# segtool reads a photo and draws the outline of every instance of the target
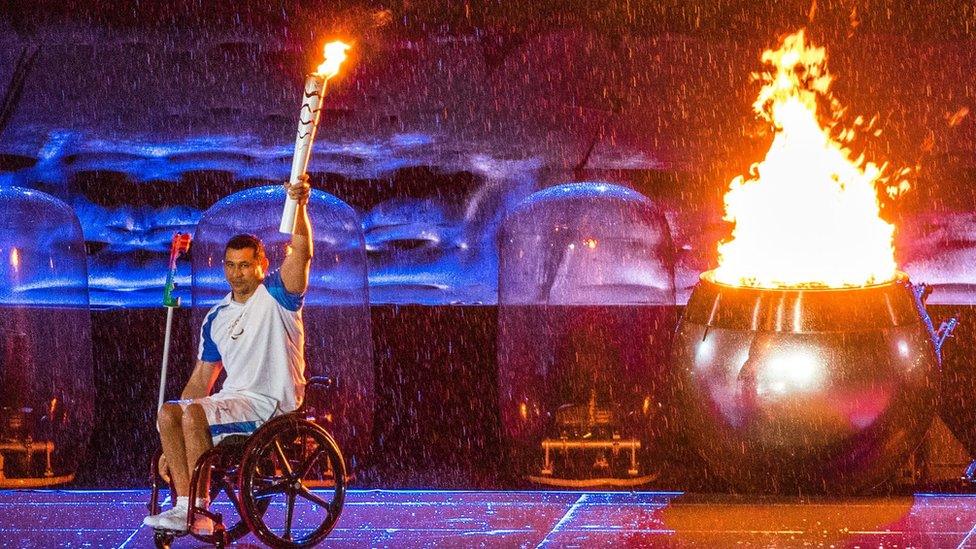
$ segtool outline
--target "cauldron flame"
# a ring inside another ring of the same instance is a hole
[[[735,177],[725,197],[725,219],[734,223],[732,239],[719,245],[719,265],[713,274],[715,281],[726,285],[765,288],[840,288],[882,284],[896,279],[893,243],[894,226],[881,219],[876,186],[885,185],[890,194],[907,190],[909,183],[885,175],[886,166],[865,161],[863,155],[855,159],[847,147],[856,134],[853,128],[842,129],[838,121],[842,111],[830,92],[831,77],[826,69],[826,51],[806,42],[803,30],[786,37],[778,50],[765,50],[761,60],[774,69],[757,77],[765,82],[753,107],[759,116],[771,123],[775,136],[764,160],[752,166],[750,178]],[[829,106],[831,118],[826,130],[821,125],[817,106]],[[860,118],[854,125],[864,125]]]

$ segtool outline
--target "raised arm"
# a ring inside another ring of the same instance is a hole
[[[285,187],[290,197],[297,201],[296,222],[294,231],[292,235],[290,249],[280,268],[280,273],[283,285],[289,293],[298,294],[304,293],[308,285],[310,263],[313,253],[313,245],[311,225],[307,210],[307,205],[310,193],[310,187],[307,175],[303,175],[298,183],[292,185],[286,182]]]
[[[209,395],[213,387],[222,368],[221,362],[207,362],[199,359],[181,395],[181,399],[190,399],[201,398]]]

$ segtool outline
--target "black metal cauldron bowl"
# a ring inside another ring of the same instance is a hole
[[[886,482],[919,444],[932,417],[940,372],[940,347],[956,323],[952,319],[935,331],[924,306],[924,286],[912,285],[902,272],[890,283],[863,287],[835,289],[762,289],[718,284],[707,271],[694,289],[679,327],[672,351],[672,372],[679,396],[676,412],[686,438],[713,470],[739,491],[770,493],[855,493],[868,491]]]

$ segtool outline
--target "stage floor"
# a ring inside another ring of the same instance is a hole
[[[576,547],[620,546],[667,547],[812,547],[917,548],[976,547],[976,496],[921,494],[909,497],[814,500],[781,500],[657,492],[625,493],[584,492],[393,491],[350,491],[339,525],[324,545],[331,547]],[[0,491],[0,547],[152,547],[152,530],[140,526],[149,492],[145,490],[103,491]],[[193,547],[201,545],[190,538],[181,538],[173,547]],[[259,546],[258,541],[250,535],[239,542],[238,547]]]

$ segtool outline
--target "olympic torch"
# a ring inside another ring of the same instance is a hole
[[[312,145],[318,124],[327,81],[338,73],[339,67],[346,57],[346,51],[350,46],[340,41],[325,44],[324,51],[325,60],[315,72],[307,76],[305,84],[289,181],[293,184],[297,183],[300,177],[305,174],[312,149]],[[293,234],[296,217],[297,201],[286,197],[284,208],[279,229],[281,233]]]

